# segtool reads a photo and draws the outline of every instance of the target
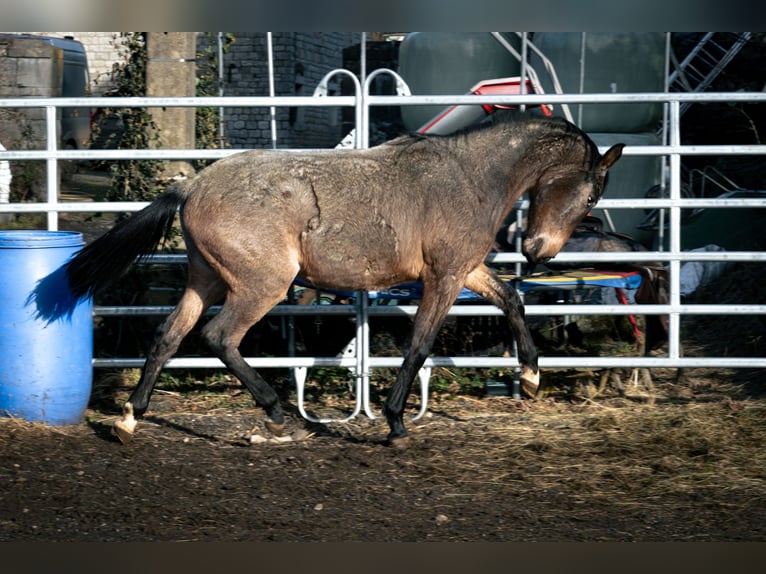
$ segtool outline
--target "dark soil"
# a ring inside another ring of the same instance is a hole
[[[543,372],[546,391],[537,401],[485,396],[482,384],[499,373],[474,373],[470,386],[450,372],[435,370],[427,416],[408,425],[413,444],[402,452],[385,445],[386,423],[361,416],[346,423],[306,424],[298,414],[293,390],[286,384],[277,387],[289,412],[288,431],[304,427],[314,435],[305,441],[282,444],[250,444],[251,430],[264,435],[263,415],[238,383],[225,375],[192,374],[190,380],[162,380],[131,444],[121,445],[110,429],[135,382],[130,371],[118,376],[98,372],[90,407],[81,425],[60,428],[0,417],[0,541],[766,541],[766,399],[763,369],[687,369],[651,369],[651,381],[630,382],[629,372],[618,372],[624,390],[618,391],[615,376],[600,391],[601,371],[567,370]],[[683,317],[684,354],[762,356],[766,353],[766,321],[757,317]],[[700,292],[697,302],[758,303],[765,273],[762,264],[741,264],[714,285]],[[313,410],[341,419],[354,405],[344,384],[312,371],[309,394]],[[586,353],[626,350],[613,324],[605,343],[585,349]],[[503,351],[454,329],[468,350],[479,354]],[[380,370],[372,395],[378,409],[393,372]],[[548,354],[584,352],[554,338]],[[414,415],[418,406],[413,398],[407,410]]]
[[[302,442],[253,445],[248,440],[252,426],[262,433],[262,414],[236,384],[219,383],[190,392],[158,392],[130,445],[121,445],[109,431],[117,406],[105,401],[88,410],[84,424],[58,428],[11,419],[0,419],[0,541],[737,541],[766,541],[766,424],[766,397],[751,391],[762,387],[762,372],[693,370],[676,383],[674,371],[654,370],[653,392],[628,384],[624,397],[609,387],[592,399],[588,379],[560,374],[559,383],[545,399],[517,401],[506,397],[480,398],[435,395],[425,418],[409,425],[414,442],[402,452],[385,445],[386,423],[361,417],[348,422],[306,426],[316,435]],[[326,414],[349,406],[327,401],[313,406]],[[291,431],[304,424],[294,413],[288,423]],[[121,403],[127,389],[119,389],[113,398]]]

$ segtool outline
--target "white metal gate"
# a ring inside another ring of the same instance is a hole
[[[39,203],[0,204],[0,213],[47,212],[47,229],[57,231],[60,212],[133,212],[148,205],[143,202],[69,202],[61,200],[56,175],[59,160],[174,159],[218,159],[244,150],[100,150],[74,151],[57,149],[56,108],[65,106],[94,107],[219,107],[346,106],[355,108],[357,147],[363,147],[368,128],[369,106],[484,104],[511,104],[515,105],[601,103],[666,103],[668,144],[653,146],[628,146],[622,154],[666,157],[668,168],[669,197],[664,199],[602,199],[597,209],[637,209],[660,208],[669,213],[669,247],[668,251],[617,253],[561,253],[555,260],[563,262],[664,262],[670,270],[670,303],[665,305],[635,305],[627,309],[622,305],[527,305],[527,315],[594,315],[656,314],[670,316],[668,353],[663,357],[540,357],[540,367],[672,367],[766,368],[765,357],[685,357],[681,352],[680,319],[683,315],[739,315],[766,314],[766,304],[686,304],[681,301],[679,280],[681,263],[691,261],[765,262],[766,252],[745,251],[681,252],[681,210],[691,208],[766,208],[766,198],[683,198],[681,194],[681,156],[765,155],[766,145],[682,145],[680,134],[680,106],[695,102],[766,102],[766,93],[683,93],[559,94],[500,96],[374,96],[367,93],[368,84],[357,85],[356,96],[314,97],[103,98],[0,99],[0,108],[45,108],[47,121],[47,148],[27,151],[0,150],[0,161],[43,160],[47,163],[47,201]],[[343,367],[352,370],[356,379],[357,401],[352,417],[363,411],[370,417],[375,416],[369,403],[369,374],[371,369],[400,366],[402,357],[370,357],[368,318],[393,314],[414,315],[416,306],[368,306],[366,297],[359,297],[356,306],[316,306],[278,305],[270,315],[307,315],[342,314],[356,317],[356,351],[353,357],[250,357],[245,360],[255,368],[289,367],[295,369],[300,395],[307,367]],[[429,371],[434,367],[479,367],[518,368],[517,359],[500,357],[430,357],[420,374],[424,413]],[[169,307],[95,307],[94,314],[104,316],[167,315]],[[175,357],[165,365],[170,368],[223,368],[219,359],[202,357]],[[94,368],[142,367],[143,358],[94,358]],[[490,305],[453,306],[450,315],[494,316],[502,313]],[[505,253],[490,257],[489,263],[523,263],[521,254]],[[185,256],[158,255],[148,259],[148,263],[185,262]]]

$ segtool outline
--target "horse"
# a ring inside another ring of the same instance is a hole
[[[451,306],[464,285],[502,310],[517,343],[524,392],[533,397],[539,386],[538,357],[517,292],[484,263],[497,232],[517,200],[526,193],[530,202],[529,223],[522,251],[529,263],[542,263],[555,256],[579,221],[593,208],[604,192],[608,169],[620,158],[624,144],[615,144],[602,155],[591,139],[577,127],[562,119],[520,115],[442,135],[406,134],[369,149],[299,151],[250,149],[216,161],[189,180],[168,186],[150,205],[119,223],[80,251],[64,266],[72,296],[79,299],[93,295],[125,272],[137,259],[153,252],[172,227],[178,210],[188,258],[188,281],[178,304],[158,329],[140,378],[112,429],[124,444],[132,439],[138,420],[146,411],[158,374],[209,306],[223,301],[220,311],[202,328],[202,338],[265,412],[267,429],[277,438],[285,432],[285,415],[275,390],[244,360],[237,347],[248,330],[285,297],[296,276],[318,287],[354,291],[379,290],[410,281],[421,281],[424,291],[403,354],[403,362],[383,404],[390,446],[405,448],[410,440],[403,419],[404,404],[417,375]]]

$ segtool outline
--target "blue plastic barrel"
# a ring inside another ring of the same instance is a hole
[[[0,414],[53,425],[67,425],[81,422],[92,391],[92,362],[93,348],[92,299],[75,300],[70,293],[62,265],[85,244],[81,233],[60,231],[15,231],[0,231]]]

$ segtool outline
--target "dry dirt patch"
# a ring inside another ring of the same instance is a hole
[[[766,540],[763,518],[766,508],[766,401],[743,390],[736,373],[695,369],[677,384],[672,373],[655,378],[655,403],[619,396],[610,389],[595,399],[579,398],[565,387],[541,401],[517,401],[507,398],[433,398],[428,417],[412,425],[413,447],[401,453],[384,445],[385,422],[362,417],[345,424],[312,425],[313,439],[285,445],[249,445],[243,437],[263,418],[236,386],[201,395],[159,394],[132,444],[123,447],[108,432],[114,413],[90,409],[87,424],[60,428],[0,418],[0,540],[113,541],[183,540],[423,541],[692,540]],[[292,413],[289,425],[303,425],[302,419]]]

